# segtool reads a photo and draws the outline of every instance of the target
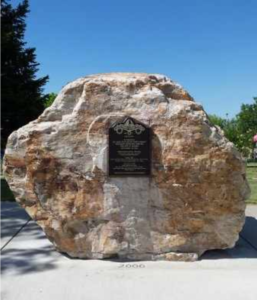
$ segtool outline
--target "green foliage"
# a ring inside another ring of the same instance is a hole
[[[240,134],[239,138],[239,142],[238,145],[239,149],[247,148],[252,149],[254,144],[253,143],[253,137],[257,132],[257,97],[254,97],[254,103],[252,104],[244,104],[241,106],[241,110],[239,114],[237,116],[238,130]]]
[[[244,104],[241,106],[241,110],[239,114],[235,118],[229,119],[222,118],[215,115],[209,115],[209,118],[212,123],[219,126],[223,130],[225,135],[229,140],[235,144],[245,157],[249,157],[251,155],[254,144],[253,143],[253,137],[257,132],[257,97],[254,97],[254,104]]]
[[[238,129],[237,122],[235,118],[231,119],[227,119],[219,117],[215,115],[209,115],[209,118],[211,122],[215,125],[217,125],[223,130],[224,134],[228,139],[229,140],[235,144],[237,144],[238,140]]]
[[[44,104],[45,108],[50,107],[54,101],[57,96],[57,94],[55,93],[51,93],[47,95],[46,94],[46,98]]]
[[[209,118],[212,123],[219,126],[222,130],[223,129],[226,127],[226,119],[224,119],[214,114],[213,115],[209,115]]]
[[[11,132],[33,120],[43,111],[44,107],[45,96],[43,96],[43,87],[48,80],[48,76],[37,78],[36,74],[38,70],[39,63],[36,62],[35,48],[25,47],[24,35],[26,27],[25,19],[29,11],[29,7],[28,0],[23,0],[15,9],[6,0],[2,0],[1,21],[2,25],[1,29],[2,39],[2,147],[5,147],[6,141]]]

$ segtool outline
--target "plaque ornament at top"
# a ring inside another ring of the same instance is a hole
[[[109,175],[111,176],[115,175],[116,176],[149,176],[151,172],[151,147],[150,132],[150,128],[134,119],[130,117],[124,117],[121,121],[117,122],[109,128]]]
[[[120,124],[116,124],[114,127],[114,131],[115,130],[117,134],[121,134],[125,131],[130,135],[134,132],[139,135],[140,134],[146,129],[140,124],[135,124],[132,119],[128,118],[127,118],[125,122],[125,123]]]

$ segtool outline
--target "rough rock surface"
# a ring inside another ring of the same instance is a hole
[[[72,257],[91,258],[107,258],[115,256],[132,259],[194,260],[208,249],[222,249],[234,246],[244,222],[245,200],[250,192],[245,176],[244,165],[238,152],[217,127],[212,125],[202,107],[179,85],[162,75],[114,73],[89,76],[77,80],[64,87],[51,107],[47,109],[38,119],[19,129],[10,136],[5,156],[4,169],[8,182],[18,201],[39,224],[59,251],[66,252]],[[107,155],[108,127],[123,116],[129,116],[150,126],[152,131],[152,177],[107,177]]]

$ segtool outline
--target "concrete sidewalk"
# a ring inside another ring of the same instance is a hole
[[[16,202],[1,202],[1,251],[11,240],[11,239],[15,237],[26,225],[30,219],[28,215],[25,210],[20,207]]]
[[[71,259],[55,251],[52,245],[46,238],[41,229],[32,221],[28,221],[30,217],[14,203],[3,203],[2,210],[2,228],[3,236],[2,247],[2,300],[46,300],[50,299],[92,300],[105,299],[116,300],[131,299],[135,300],[148,299],[183,299],[210,300],[214,299],[253,300],[257,299],[257,206],[248,206],[246,223],[235,248],[221,251],[211,251],[205,254],[201,260],[193,263],[175,262],[128,262],[85,260]]]

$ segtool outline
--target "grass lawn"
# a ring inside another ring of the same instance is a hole
[[[249,199],[248,198],[247,203],[257,204],[257,164],[252,164],[254,163],[250,164],[249,164],[247,168],[247,178],[250,185],[251,191],[251,195]]]
[[[0,201],[14,201],[14,198],[12,192],[11,192],[7,183],[4,178],[3,174],[2,165],[3,162],[1,158],[0,160]]]
[[[5,179],[1,176],[1,201],[15,201],[14,197],[11,191],[10,190],[8,185]]]
[[[248,198],[247,203],[256,204],[257,204],[257,165],[256,163],[252,163],[248,165],[247,170],[247,178],[250,185],[251,191],[251,195],[249,199]],[[11,191],[10,190],[8,185],[5,179],[1,175],[1,200],[4,201],[15,201],[14,197]]]

